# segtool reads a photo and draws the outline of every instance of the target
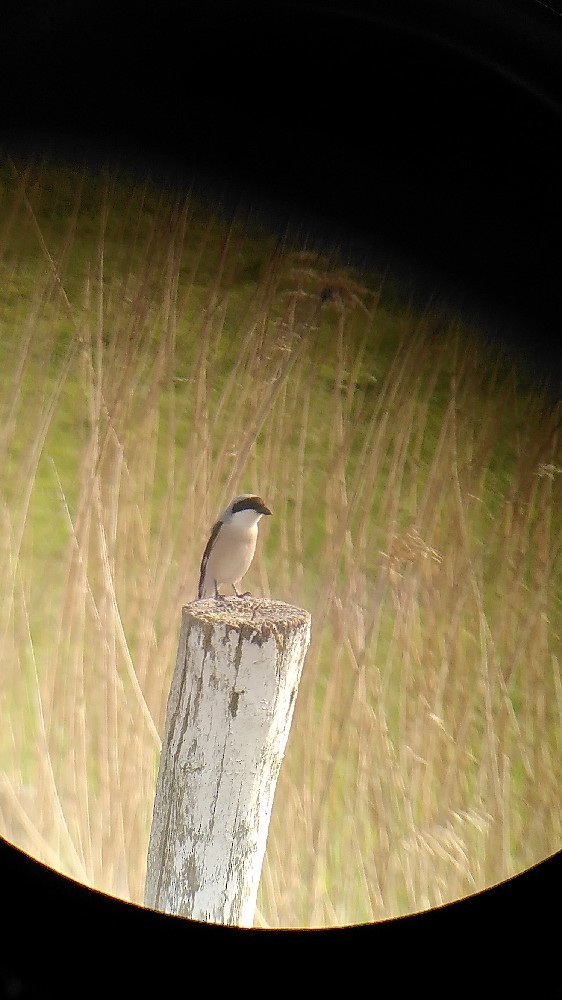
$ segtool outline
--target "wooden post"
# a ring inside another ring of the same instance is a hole
[[[148,854],[144,904],[152,908],[201,920],[252,927],[275,787],[289,732],[303,663],[310,638],[310,613],[281,602],[233,597],[219,602],[213,599],[197,601],[184,608],[176,664],[169,697]]]

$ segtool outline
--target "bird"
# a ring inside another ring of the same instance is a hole
[[[237,597],[249,596],[249,593],[239,594],[236,586],[248,570],[254,556],[258,533],[258,524],[262,516],[273,514],[259,495],[253,494],[243,494],[236,497],[230,502],[213,527],[202,558],[198,590],[198,600],[213,596],[217,599],[224,599],[224,595],[219,593],[219,586],[231,585]]]

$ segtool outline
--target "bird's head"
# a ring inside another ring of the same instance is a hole
[[[225,524],[232,523],[249,524],[255,524],[264,515],[271,515],[272,511],[267,507],[262,498],[255,494],[241,494],[233,499],[219,519]]]

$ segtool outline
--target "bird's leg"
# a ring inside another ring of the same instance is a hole
[[[234,583],[232,584],[236,597],[240,598],[244,598],[250,596],[252,596],[250,592],[240,593],[238,592],[236,587]]]
[[[215,599],[218,600],[225,600],[224,596],[220,592],[219,594],[217,583],[215,579],[214,583],[215,589]]]

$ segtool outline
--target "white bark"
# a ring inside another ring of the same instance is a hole
[[[197,601],[184,608],[176,665],[168,702],[148,856],[145,895],[145,905],[166,912],[219,923],[252,927],[257,893],[277,777],[286,746],[302,668],[310,637],[310,614],[278,601],[232,598],[218,602],[213,599]]]

